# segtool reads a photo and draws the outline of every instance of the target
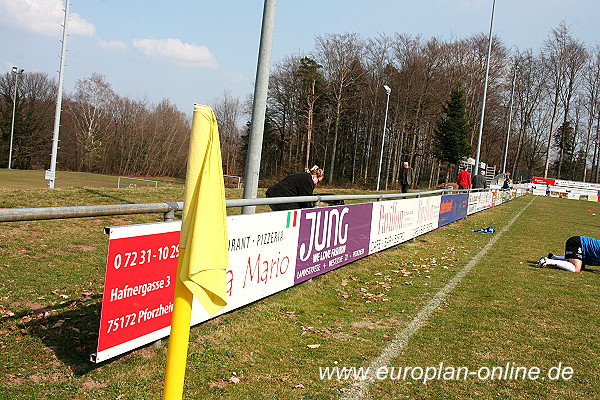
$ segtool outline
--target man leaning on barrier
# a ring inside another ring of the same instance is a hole
[[[311,168],[301,172],[290,175],[268,189],[266,193],[266,198],[283,197],[312,196],[317,184],[322,181],[325,172],[316,165]],[[308,208],[313,206],[312,202],[304,203],[297,202],[293,203],[273,204],[269,205],[273,211],[288,210],[302,208]]]

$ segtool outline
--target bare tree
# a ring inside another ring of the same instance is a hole
[[[566,44],[566,50],[568,54],[566,61],[564,79],[563,85],[564,89],[561,95],[561,102],[563,106],[563,126],[566,126],[570,118],[570,114],[571,102],[580,83],[580,78],[582,71],[586,64],[588,55],[584,45],[571,38]],[[561,179],[561,171],[565,154],[565,146],[560,146],[559,153],[557,177]],[[568,138],[559,138],[558,142],[561,143],[568,141]],[[573,154],[566,154],[572,158]],[[574,144],[572,147],[574,150]]]
[[[226,175],[241,175],[244,162],[240,157],[241,153],[240,151],[242,144],[241,137],[242,109],[240,100],[232,96],[230,92],[224,91],[222,96],[212,101],[213,107],[218,123],[223,159],[223,169]]]
[[[591,51],[589,61],[584,71],[583,88],[584,93],[583,96],[585,98],[584,105],[588,116],[586,128],[587,132],[585,144],[585,161],[583,171],[583,181],[586,181],[588,169],[590,152],[592,145],[594,150],[591,162],[592,172],[597,171],[598,164],[596,160],[598,153],[598,146],[600,131],[599,127],[600,121],[600,46],[596,45]],[[594,136],[594,125],[596,125],[596,133]],[[597,175],[595,180],[598,180]]]
[[[363,43],[358,34],[354,33],[347,33],[345,34],[328,34],[324,36],[317,36],[316,41],[316,46],[318,54],[317,62],[323,66],[324,75],[330,86],[330,91],[334,106],[334,129],[332,141],[328,180],[329,185],[333,182],[335,167],[338,139],[340,132],[341,119],[346,107],[347,89],[359,76],[353,74],[353,66],[357,61],[361,60],[364,49]]]
[[[269,83],[269,96],[268,100],[265,131],[267,132],[266,142],[263,151],[267,150],[264,154],[265,158],[275,158],[271,160],[264,160],[271,166],[266,173],[267,178],[286,174],[293,170],[297,170],[297,164],[303,164],[300,155],[304,153],[303,139],[299,133],[299,127],[301,123],[302,81],[301,76],[297,74],[301,58],[297,56],[290,56],[276,64],[276,69],[271,75]]]
[[[558,116],[560,98],[563,88],[567,71],[567,65],[569,56],[568,52],[569,44],[572,40],[567,25],[562,21],[558,28],[552,30],[548,38],[545,42],[543,52],[543,59],[548,72],[550,89],[552,93],[552,112],[550,128],[546,150],[546,159],[544,169],[544,177],[547,177],[550,163],[551,150],[553,142],[556,120]]]
[[[365,89],[365,99],[367,118],[367,124],[362,140],[364,147],[361,152],[362,156],[361,174],[366,180],[370,171],[376,171],[378,153],[375,149],[380,149],[385,133],[389,149],[392,150],[393,144],[398,142],[394,138],[393,108],[394,100],[397,96],[397,89],[392,82],[397,72],[393,65],[393,48],[394,42],[393,38],[384,35],[380,35],[373,39],[369,39],[365,48],[364,63],[369,73],[368,84]],[[391,95],[392,110],[389,114],[387,130],[384,134],[384,126],[385,112],[384,106],[387,100],[387,96],[383,84],[389,85],[392,90]],[[388,168],[393,162],[395,152],[391,150],[391,157],[388,157]],[[353,172],[357,166],[353,164]],[[354,151],[358,151],[358,144]],[[381,140],[375,140],[376,136]],[[355,178],[353,174],[353,183]]]
[[[79,149],[79,163],[78,168],[83,171],[96,172],[99,166],[98,161],[101,156],[102,150],[111,132],[111,126],[114,107],[118,97],[102,74],[93,73],[90,78],[76,81],[75,92],[72,98],[70,111],[77,125],[75,135]]]
[[[516,177],[517,170],[520,166],[521,159],[524,152],[524,145],[528,143],[527,136],[531,130],[537,110],[541,107],[546,88],[545,79],[541,58],[535,57],[530,50],[516,56],[516,62],[518,66],[517,78],[515,84],[515,123],[517,126],[518,135],[516,147],[516,153],[513,159],[512,172],[512,176]]]
[[[301,78],[303,82],[303,87],[302,96],[305,102],[306,109],[303,113],[306,119],[306,143],[305,166],[307,170],[310,166],[310,162],[312,139],[313,125],[315,104],[322,95],[323,78],[319,71],[319,69],[323,67],[309,57],[303,57],[300,61],[297,73]]]
[[[2,148],[2,159],[8,159],[12,121],[13,104],[16,104],[13,135],[12,158],[12,167],[20,169],[43,168],[49,161],[50,143],[53,120],[53,112],[57,86],[55,81],[49,78],[47,74],[36,72],[23,72],[19,78],[16,94],[17,98],[14,102],[14,91],[15,78],[13,74],[8,73],[0,77],[0,128],[0,148]]]

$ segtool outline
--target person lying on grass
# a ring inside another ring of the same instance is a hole
[[[551,253],[546,257],[541,257],[536,266],[540,269],[549,265],[558,267],[558,268],[573,272],[580,272],[585,269],[585,265],[596,266],[600,266],[600,240],[585,236],[573,236],[566,241],[565,248],[565,257],[557,256]]]

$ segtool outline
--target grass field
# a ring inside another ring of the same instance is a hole
[[[349,393],[352,380],[320,379],[319,367],[365,367],[371,364],[449,280],[475,257],[495,235],[502,235],[388,365],[395,367],[447,366],[477,368],[511,365],[530,368],[537,367],[544,373],[553,367],[573,368],[571,379],[503,380],[497,379],[433,380],[425,385],[418,380],[384,379],[369,387],[363,399],[591,399],[600,397],[598,327],[600,323],[600,269],[593,267],[580,275],[554,269],[537,269],[532,267],[542,254],[563,252],[564,241],[571,235],[600,236],[600,203],[527,196],[477,214],[233,312],[191,329],[184,399],[338,399]],[[162,217],[145,215],[10,223],[1,224],[0,241],[0,399],[161,399],[167,347],[146,347],[99,365],[88,363],[89,354],[95,351],[108,238],[101,234],[104,226],[156,221]],[[181,201],[182,188],[130,189],[72,188],[52,191],[0,189],[0,207],[95,204],[131,202]],[[526,210],[505,233],[499,232],[524,206]],[[476,228],[492,226],[497,230],[493,235],[471,232]]]
[[[113,176],[79,172],[56,171],[55,188],[89,187],[106,188],[117,188],[119,176]],[[32,189],[47,188],[44,170],[30,170],[0,169],[0,188],[21,189]],[[184,183],[183,180],[164,177],[142,177],[145,179],[151,179],[159,181],[159,187],[182,187]],[[122,185],[130,186],[128,185],[144,187],[149,186],[154,186],[154,183],[131,180],[127,181],[123,180]]]

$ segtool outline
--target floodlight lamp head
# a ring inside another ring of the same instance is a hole
[[[15,73],[17,73],[18,69],[16,66],[13,66],[12,68],[12,72]]]
[[[383,85],[384,89],[385,89],[387,94],[390,95],[391,91],[391,88],[387,85]]]

